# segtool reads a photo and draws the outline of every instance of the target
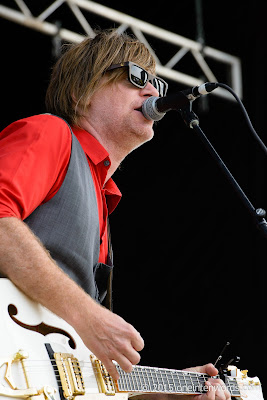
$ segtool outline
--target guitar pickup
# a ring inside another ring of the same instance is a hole
[[[54,357],[59,374],[62,385],[63,393],[65,398],[69,399],[73,399],[76,395],[85,395],[85,387],[78,359],[71,354],[65,353],[54,353]]]

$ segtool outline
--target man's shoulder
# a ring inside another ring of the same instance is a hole
[[[59,117],[51,114],[38,114],[21,119],[17,120],[6,127],[0,134],[0,139],[11,134],[19,134],[21,138],[27,138],[31,140],[39,140],[43,138],[47,141],[52,140],[57,140],[61,138],[63,140],[70,139],[71,135],[71,131],[69,126],[66,121]]]
[[[14,124],[18,126],[25,126],[29,128],[33,128],[37,130],[53,129],[54,132],[57,129],[68,131],[70,131],[70,128],[67,122],[63,119],[55,115],[49,114],[37,114],[39,115],[35,115],[31,116],[15,121],[12,125]]]

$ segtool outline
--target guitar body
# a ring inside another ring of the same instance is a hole
[[[99,387],[96,380],[94,371],[90,359],[91,353],[77,334],[75,330],[67,323],[39,304],[32,301],[26,296],[9,280],[4,278],[0,280],[0,305],[1,334],[0,355],[0,398],[6,399],[16,396],[16,388],[23,389],[27,388],[25,376],[21,363],[24,363],[27,375],[28,386],[36,388],[41,391],[43,387],[48,386],[54,388],[53,399],[60,400],[57,379],[46,346],[49,342],[50,348],[55,353],[64,353],[71,354],[80,361],[80,365],[84,365],[84,369],[83,378],[86,382],[86,394],[99,394]],[[26,358],[20,361],[14,360],[11,364],[11,360],[20,349],[25,353]],[[11,384],[6,379],[6,370],[9,365],[11,372]],[[3,388],[10,392],[10,396],[5,396]],[[123,395],[123,399],[129,396]]]
[[[39,304],[31,300],[25,295],[8,279],[0,278],[0,318],[1,324],[0,339],[0,400],[7,400],[11,398],[39,400],[103,400],[110,396],[115,400],[127,400],[129,396],[152,393],[179,394],[191,395],[205,393],[205,382],[210,378],[206,374],[190,371],[182,371],[151,367],[133,366],[132,373],[125,373],[117,364],[117,370],[120,377],[119,381],[114,381],[101,362],[90,352],[74,329],[67,323]],[[238,397],[244,400],[264,400],[259,379],[247,377],[247,371],[241,371],[234,367],[229,367],[228,372],[224,377],[226,386],[232,397]]]
[[[1,321],[1,325],[6,327],[1,333],[2,337],[2,345],[4,342],[1,353],[5,350],[6,354],[12,354],[21,348],[26,349],[31,349],[31,358],[42,359],[47,359],[48,354],[44,346],[48,341],[56,347],[55,351],[74,352],[79,356],[86,356],[90,357],[90,353],[72,327],[64,321],[36,302],[32,301],[7,279],[0,279],[0,296],[1,306],[0,311]],[[69,342],[69,337],[63,334],[58,334],[56,331],[57,328],[75,338],[76,348],[71,348]],[[41,330],[40,324],[51,327],[51,333],[44,334],[35,330]],[[17,314],[12,316],[16,307]],[[52,327],[56,328],[54,333]]]

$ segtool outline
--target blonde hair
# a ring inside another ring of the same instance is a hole
[[[153,74],[155,73],[155,60],[145,45],[135,38],[124,33],[119,35],[114,29],[100,31],[94,38],[87,38],[78,44],[69,45],[67,50],[58,60],[53,69],[50,82],[46,95],[46,106],[48,112],[59,116],[63,118],[71,125],[75,125],[79,126],[79,119],[83,111],[85,111],[93,94],[102,86],[101,79],[108,67],[112,65],[127,61],[135,62]],[[104,85],[120,80],[126,73],[124,68],[120,68],[108,72]]]

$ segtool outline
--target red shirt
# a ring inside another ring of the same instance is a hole
[[[65,177],[71,152],[71,133],[69,127],[62,119],[50,115],[42,114],[16,121],[3,130],[0,135],[0,218],[14,216],[24,220],[40,205],[48,201],[57,193]],[[100,237],[100,247],[99,262],[106,263],[108,250],[107,239],[107,217],[116,207],[121,197],[119,189],[111,178],[104,184],[110,164],[109,155],[100,143],[89,133],[81,129],[73,128],[73,132],[79,141],[87,157],[95,187],[99,215]]]

